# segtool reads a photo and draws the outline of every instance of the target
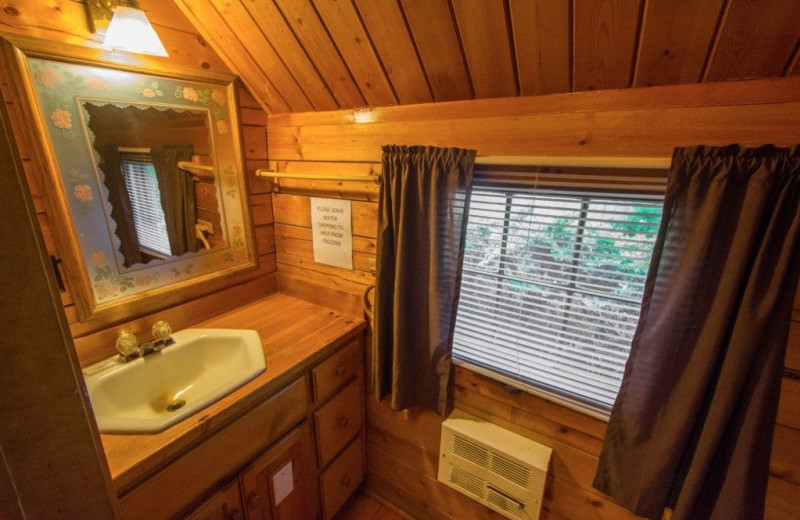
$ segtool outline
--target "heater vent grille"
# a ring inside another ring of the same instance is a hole
[[[464,437],[457,435],[455,435],[453,439],[453,454],[469,461],[482,467],[488,467],[489,454],[489,450],[472,442]]]
[[[498,508],[516,518],[525,518],[525,504],[501,492],[493,487],[489,486],[487,492],[487,502],[494,505]]]
[[[481,499],[484,497],[484,492],[486,485],[485,481],[474,475],[460,468],[455,467],[451,467],[450,479],[450,483],[475,496],[476,498]]]
[[[517,484],[522,487],[529,487],[531,473],[529,469],[497,453],[493,453],[491,467],[491,469],[499,475]]]
[[[438,472],[438,480],[509,519],[538,520],[540,515],[545,483],[552,450],[529,439],[456,409],[442,424],[441,448]]]

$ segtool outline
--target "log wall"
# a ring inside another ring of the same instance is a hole
[[[754,147],[768,142],[785,146],[800,142],[800,80],[792,79],[595,92],[513,99],[472,101],[358,110],[275,115],[267,121],[270,162],[282,172],[371,174],[379,170],[381,144],[418,144],[475,148],[479,155],[638,156],[669,157],[675,146],[740,144]],[[373,279],[363,267],[373,257],[377,187],[345,182],[281,181],[273,193],[279,290],[352,312],[359,312],[359,294]],[[590,487],[606,427],[604,422],[539,398],[500,385],[460,367],[454,374],[454,405],[552,447],[554,453],[547,485],[543,518],[549,520],[622,520],[636,518]],[[436,482],[441,417],[431,412],[416,410],[397,413],[370,398],[368,402],[368,489],[419,518],[456,520],[500,519],[499,515]],[[767,518],[771,520],[793,520],[800,506],[800,458],[795,447],[800,444],[800,380],[784,377],[772,456]],[[308,215],[308,196],[340,197],[353,200],[355,271],[332,268],[313,262]],[[800,294],[796,300],[786,366],[800,371]]]

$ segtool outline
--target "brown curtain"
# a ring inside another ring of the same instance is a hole
[[[378,247],[375,304],[373,375],[376,396],[379,400],[391,392],[393,409],[403,409],[417,405],[433,409],[444,415],[446,408],[453,334],[466,230],[466,210],[469,202],[475,150],[413,146],[384,146],[383,150],[381,187],[378,218]]]
[[[773,430],[792,303],[800,265],[800,153],[797,147],[789,149],[766,146],[754,150],[731,146],[721,148],[701,147],[676,149],[669,175],[663,219],[645,289],[642,312],[617,400],[613,407],[594,485],[630,510],[647,518],[660,518],[665,507],[674,508],[673,520],[757,520],[762,518]]]
[[[117,224],[115,232],[121,242],[119,250],[123,258],[123,265],[127,267],[144,262],[139,248],[138,237],[134,223],[132,206],[122,170],[122,162],[118,144],[108,144],[105,148],[102,158],[102,167],[104,174],[104,182],[108,190],[108,196],[111,207],[110,211],[112,220]]]
[[[161,202],[165,217],[172,255],[179,256],[187,252],[194,252],[198,251],[195,227],[196,223],[196,198],[195,189],[191,173],[177,167],[178,161],[190,161],[193,153],[193,147],[189,145],[160,145],[151,148],[151,157],[156,171],[161,197]]]

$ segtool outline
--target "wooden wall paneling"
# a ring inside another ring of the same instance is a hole
[[[765,513],[765,520],[796,520],[798,511],[800,511],[800,486],[788,481],[776,478],[770,478],[767,489]]]
[[[511,98],[485,99],[474,101],[456,101],[441,103],[372,108],[367,111],[369,122],[360,121],[365,125],[379,123],[447,120],[469,125],[469,119],[493,117],[511,120],[539,114],[570,114],[590,112],[617,112],[623,110],[662,109],[726,106],[735,107],[754,105],[800,102],[800,78],[792,77],[732,82],[712,83],[631,89],[622,89]],[[339,110],[341,111],[294,114],[279,114],[269,117],[269,127],[296,127],[297,139],[302,128],[308,126],[353,125],[360,110]],[[369,126],[365,126],[361,133],[369,134]]]
[[[340,106],[347,107],[364,106],[365,100],[348,69],[326,31],[310,2],[297,2],[293,0],[273,0],[280,10],[309,57],[315,65],[321,76],[330,89]]]
[[[277,281],[279,292],[342,312],[354,316],[363,316],[362,292],[350,292],[337,288],[309,281],[307,276],[296,276],[280,270],[277,273]]]
[[[636,87],[696,82],[701,79],[705,65],[705,61],[714,39],[724,0],[700,0],[683,4],[678,9],[672,0],[646,0],[644,9],[639,47],[635,68],[633,85]]]
[[[295,80],[299,83],[315,110],[331,110],[340,107],[314,65],[297,39],[278,8],[271,0],[255,2],[241,2],[249,12],[253,20],[270,43],[283,63],[288,67]]]
[[[800,0],[777,0],[766,2],[752,2],[745,0],[730,0],[728,5],[704,74],[704,81],[718,81],[739,78],[781,76],[792,58],[792,54],[800,40],[797,28],[800,24]]]
[[[397,0],[355,0],[355,4],[395,91],[401,104],[433,102],[432,94],[416,49]]]
[[[509,8],[520,94],[524,96],[530,95],[549,94],[569,91],[571,86],[570,75],[572,70],[570,49],[571,45],[571,32],[570,3],[558,0],[509,0]]]
[[[242,129],[243,134],[244,150],[245,159],[250,160],[267,159],[267,152],[266,129],[260,126],[244,126]]]
[[[573,91],[630,87],[633,62],[642,0],[574,0],[573,5]]]
[[[256,98],[263,109],[268,113],[277,113],[290,111],[288,103],[280,94],[261,69],[257,61],[244,46],[241,41],[211,4],[209,0],[196,1],[192,0],[175,0],[176,4],[195,27],[199,30],[202,37],[212,45],[214,49],[231,69],[237,71],[245,85],[251,92],[257,94]]]
[[[508,31],[507,14],[503,0],[461,0],[451,3],[455,16],[464,54],[468,64],[468,68],[476,98],[508,97],[517,95],[519,90],[516,79],[512,56],[511,39]]]
[[[401,5],[413,37],[434,96],[435,101],[445,101],[465,99],[472,99],[474,91],[469,78],[457,33],[447,0],[401,0]]]
[[[274,225],[268,225],[266,226],[260,226],[255,228],[254,233],[255,231],[256,248],[259,255],[263,255],[273,253],[276,251],[275,244],[274,229]]]
[[[348,160],[375,161],[380,159],[380,147],[387,142],[412,145],[424,142],[430,145],[459,147],[477,149],[479,155],[629,156],[670,157],[675,146],[691,146],[700,143],[720,146],[736,142],[745,146],[758,146],[769,143],[786,146],[800,141],[800,128],[796,124],[796,116],[800,103],[782,105],[626,110],[556,114],[538,114],[515,118],[491,117],[462,120],[455,126],[452,120],[412,121],[401,123],[377,123],[355,126],[329,126],[294,128],[270,126],[268,130],[271,160],[296,160],[301,158],[324,161]],[[780,135],[776,134],[775,127],[781,127]]]
[[[250,196],[251,212],[253,217],[254,225],[259,226],[273,223],[272,207],[271,196],[267,194],[254,194]]]
[[[800,485],[800,452],[797,448],[800,444],[800,430],[791,428],[778,424],[775,428],[773,439],[772,452],[770,462],[770,474],[781,479]]]
[[[253,19],[241,1],[235,0],[210,0],[210,2],[227,24],[233,34],[241,41],[244,48],[249,50],[257,68],[268,78],[278,93],[288,103],[289,111],[296,112],[309,111],[320,107],[315,107],[310,100],[305,90],[277,54],[257,23]]]
[[[397,104],[397,98],[370,40],[352,3],[333,0],[314,0],[314,5],[321,18],[358,85],[368,104],[375,106]]]

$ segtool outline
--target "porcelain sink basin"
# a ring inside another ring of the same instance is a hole
[[[104,433],[154,433],[162,431],[220,399],[267,369],[259,333],[251,330],[217,329],[186,329],[172,334],[175,343],[156,353],[125,363],[114,357],[84,370],[86,384],[100,431]]]

